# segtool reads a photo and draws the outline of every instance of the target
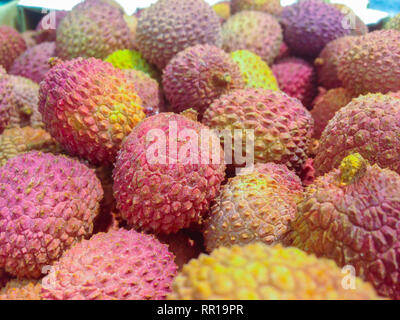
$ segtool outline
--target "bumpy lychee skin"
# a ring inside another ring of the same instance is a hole
[[[3,93],[6,92],[6,82],[0,79],[0,134],[6,129],[10,122],[11,106],[11,105],[8,101],[8,97]]]
[[[39,128],[26,127],[22,128],[16,128],[6,129],[0,136],[0,166],[5,165],[8,160],[21,154],[33,151],[38,151],[47,152],[55,154],[61,153],[61,148],[47,132]]]
[[[345,16],[339,9],[331,5],[318,0],[307,0],[285,7],[280,18],[284,28],[284,38],[286,43],[296,55],[311,57],[316,57],[325,46],[329,42],[343,36],[350,35],[352,29],[348,28],[344,28],[343,23]]]
[[[8,26],[2,25],[4,26],[0,26],[0,66],[2,66],[7,70],[9,69],[16,58],[27,49],[25,41],[21,35],[13,28]]]
[[[49,13],[42,18],[38,24],[36,28],[36,42],[39,44],[43,42],[52,42],[56,41],[56,31],[60,24],[63,18],[68,15],[68,11],[60,10],[62,11],[53,11]]]
[[[70,11],[62,20],[57,30],[56,48],[57,56],[64,60],[74,59],[79,57],[86,58],[94,57],[99,59],[103,59],[116,50],[131,49],[133,45],[133,37],[125,16],[121,10],[107,3],[100,1],[86,1],[79,4]]]
[[[380,168],[376,165],[372,166],[358,154],[352,154],[343,160],[339,169],[333,170],[328,174],[317,179],[313,185],[309,187],[306,193],[304,202],[299,205],[299,213],[292,225],[293,231],[290,236],[290,244],[306,251],[335,260],[340,267],[350,265],[354,267],[357,275],[372,283],[380,295],[400,299],[400,283],[398,262],[400,257],[399,233],[400,229],[400,204],[398,200],[398,191],[400,187],[400,175],[390,170]]]
[[[307,300],[341,299],[345,300],[374,299],[378,298],[372,287],[358,278],[355,279],[356,289],[352,290],[347,289],[342,286],[343,274],[333,261],[325,259],[318,259],[313,255],[308,255],[304,252],[295,248],[284,248],[279,245],[275,246],[269,246],[259,243],[255,243],[243,247],[237,246],[230,248],[219,248],[209,255],[203,255],[187,264],[174,280],[173,287],[173,293],[167,297],[172,300],[180,299],[187,300],[218,300],[222,299],[233,300],[296,300],[302,299]]]
[[[306,152],[313,133],[313,120],[310,114],[297,99],[290,97],[282,92],[259,89],[246,89],[233,91],[217,100],[204,113],[203,123],[211,128],[221,130],[231,130],[234,137],[234,130],[254,130],[254,159],[256,163],[262,163],[273,162],[286,165],[289,169],[299,171],[307,157]],[[242,139],[241,150],[236,150],[246,154],[246,139]],[[234,165],[240,166],[234,158]],[[235,150],[231,153],[235,155]]]
[[[155,79],[159,79],[160,77],[159,71],[145,60],[140,52],[133,50],[118,50],[109,55],[104,61],[109,62],[116,68],[121,69],[132,69],[139,70],[147,74]]]
[[[142,102],[135,90],[133,82],[127,79],[123,71],[115,68],[109,63],[92,58],[88,59],[78,59],[58,64],[49,71],[40,87],[39,108],[48,132],[72,155],[79,156],[88,160],[95,165],[108,165],[113,163],[123,140],[140,121],[145,118],[145,114],[142,110]]]
[[[307,159],[304,165],[301,173],[300,176],[304,186],[309,186],[309,185],[313,184],[316,178],[316,174],[314,166],[314,159],[310,158],[308,159]]]
[[[142,101],[143,110],[146,116],[151,116],[157,114],[161,111],[164,111],[165,105],[164,96],[160,86],[157,81],[152,78],[147,74],[138,70],[125,70],[124,72],[126,77],[134,83],[135,90]]]
[[[27,126],[38,127],[43,127],[41,116],[38,110],[39,90],[39,85],[29,79],[23,77],[7,75],[0,80],[0,104],[4,109],[8,105],[10,112],[10,119],[7,127],[23,127]]]
[[[232,52],[231,56],[236,63],[238,64],[245,83],[245,88],[258,88],[274,90],[279,90],[277,81],[268,65],[257,55],[247,50],[237,50],[239,51]]]
[[[260,56],[269,66],[279,54],[283,38],[282,29],[277,19],[271,15],[263,12],[251,11],[241,11],[228,19],[222,28],[223,49],[228,52],[231,52],[239,50],[249,50]]]
[[[282,7],[280,1],[281,0],[231,0],[231,10],[232,14],[234,14],[240,11],[248,10],[253,11],[261,11],[274,15],[279,15],[282,11]]]
[[[54,264],[53,269],[42,281],[42,295],[45,299],[58,300],[163,300],[171,290],[172,282],[176,274],[177,267],[174,262],[174,255],[168,251],[167,245],[162,244],[153,236],[138,233],[132,230],[128,231],[121,229],[111,231],[107,233],[100,233],[71,247],[58,262]]]
[[[207,44],[217,46],[221,46],[221,29],[219,18],[211,6],[203,0],[160,0],[148,8],[140,15],[136,32],[136,43],[146,60],[155,65],[162,70],[175,55],[187,48],[199,44]]]
[[[42,269],[60,258],[64,251],[76,242],[92,234],[93,220],[98,213],[100,200],[104,197],[101,185],[94,172],[87,167],[80,163],[62,156],[35,152],[30,152],[10,159],[0,170],[0,267],[9,273],[20,278],[39,278],[42,273]]]
[[[289,170],[285,165],[273,163],[259,163],[254,166],[254,170],[265,175],[266,175],[276,181],[279,185],[283,185],[289,190],[296,202],[299,202],[300,199],[302,199],[304,190],[302,183],[299,177],[294,172]]]
[[[50,69],[49,61],[51,57],[55,56],[55,42],[45,42],[31,48],[27,50],[15,60],[13,64],[10,69],[9,74],[14,75],[21,76],[30,79],[36,83],[40,83],[44,78],[46,74]]]
[[[328,43],[321,52],[315,62],[318,78],[318,82],[327,89],[342,87],[342,82],[339,78],[338,73],[338,67],[340,63],[340,59],[345,52],[351,47],[356,38],[352,36],[345,36],[334,40]]]
[[[226,53],[221,49],[214,46],[204,45],[198,45],[186,49],[175,56],[165,68],[163,76],[163,88],[167,99],[171,105],[172,110],[179,113],[187,109],[192,108],[203,114],[212,102],[216,99],[232,90],[244,88],[244,82],[238,64]]]
[[[345,87],[354,91],[356,95],[371,93],[386,93],[390,91],[396,91],[400,90],[400,48],[396,45],[400,40],[400,31],[396,30],[379,30],[356,38],[352,43],[348,50],[341,56],[338,68],[338,72],[339,78]]]
[[[161,113],[145,120],[136,127],[128,137],[124,143],[117,159],[114,172],[114,194],[117,201],[117,206],[123,218],[130,225],[141,230],[167,234],[176,233],[181,229],[188,228],[191,223],[201,222],[203,216],[209,208],[211,202],[218,194],[220,186],[225,176],[224,156],[218,140],[208,128],[183,116],[170,113]],[[194,132],[195,136],[189,139],[188,131]],[[212,148],[206,149],[212,143]]]
[[[383,168],[387,168],[400,173],[400,138],[398,134],[399,129],[400,109],[400,100],[396,98],[380,94],[369,94],[352,100],[348,105],[340,109],[330,121],[321,136],[320,143],[315,161],[315,167],[318,175],[322,175],[338,167],[342,159],[348,155],[355,152],[359,153],[371,164],[376,164]]]
[[[282,42],[282,44],[280,48],[279,55],[276,57],[275,62],[277,62],[281,59],[290,57],[291,56],[291,52],[290,49],[285,42]]]
[[[313,65],[302,59],[298,58],[287,58],[280,60],[272,66],[272,70],[278,82],[279,88],[290,96],[296,98],[302,102],[304,106],[310,108],[311,104],[317,93],[317,79],[316,72]]]
[[[256,171],[250,174],[241,175],[229,180],[227,184],[222,187],[220,195],[217,198],[210,211],[210,216],[205,220],[204,227],[204,231],[205,245],[208,253],[221,246],[228,247],[235,245],[243,245],[259,241],[268,244],[278,243],[283,235],[288,231],[289,222],[294,219],[296,212],[296,202],[289,189],[284,185],[280,184],[268,175]]]
[[[322,88],[320,93],[314,101],[313,106],[311,113],[313,117],[315,125],[314,126],[314,137],[318,139],[320,138],[322,133],[331,119],[334,117],[335,113],[343,107],[350,103],[354,97],[352,92],[344,88],[336,88],[327,91]]]
[[[36,281],[22,280],[10,280],[3,289],[0,290],[0,300],[42,300],[41,295],[41,286],[40,282]]]

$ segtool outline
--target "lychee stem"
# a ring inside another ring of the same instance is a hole
[[[348,156],[343,159],[340,165],[340,184],[344,186],[348,185],[352,183],[356,180],[360,178],[365,172],[367,167],[368,162],[358,153],[355,153]]]

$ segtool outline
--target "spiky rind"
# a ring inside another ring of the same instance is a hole
[[[31,80],[23,77],[7,75],[0,80],[0,104],[4,109],[8,105],[10,112],[10,118],[7,126],[8,128],[29,126],[36,127],[43,127],[41,116],[38,110],[39,90],[39,85]]]
[[[257,243],[242,247],[222,248],[216,250],[210,255],[202,255],[185,266],[176,278],[173,284],[173,293],[169,295],[168,299],[218,300],[222,299],[233,300],[263,300],[334,299],[374,299],[378,298],[371,286],[358,278],[355,278],[356,290],[348,290],[342,286],[343,274],[333,261],[325,259],[318,259],[313,255],[308,255],[302,251],[295,248],[284,248],[280,246],[268,246],[264,244]]]
[[[313,103],[313,107],[311,111],[315,123],[314,128],[314,137],[318,139],[320,138],[322,133],[331,119],[333,118],[337,111],[344,107],[351,102],[354,97],[352,92],[344,88],[336,88],[326,91],[322,90]]]
[[[57,30],[56,48],[57,56],[64,60],[74,59],[79,57],[86,58],[94,57],[100,59],[104,59],[110,54],[118,50],[127,49],[131,49],[133,44],[133,36],[121,10],[109,4],[99,1],[93,1],[90,5],[83,3],[79,4],[63,18]]]
[[[238,64],[226,53],[221,49],[214,46],[206,45],[198,45],[186,49],[175,56],[166,67],[163,74],[163,87],[166,97],[170,104],[173,111],[177,112],[181,112],[189,108],[193,108],[201,114],[205,111],[214,100],[227,93],[232,90],[244,88],[244,82]]]
[[[203,215],[208,211],[211,201],[217,196],[220,186],[225,176],[224,156],[217,139],[206,127],[181,115],[169,113],[161,113],[145,120],[136,127],[125,141],[117,159],[114,172],[114,192],[117,202],[117,206],[123,218],[130,225],[141,230],[167,234],[175,233],[181,229],[187,228],[193,223],[201,222]],[[187,136],[180,138],[188,130],[195,133],[199,139],[197,144]],[[205,147],[210,138],[214,138],[212,155]],[[190,146],[190,159],[178,154]],[[159,150],[149,154],[149,148]],[[172,135],[176,128],[177,139]],[[163,153],[159,148],[166,148]],[[154,133],[158,138],[156,144]],[[168,158],[162,155],[170,154]]]
[[[60,258],[64,251],[76,242],[92,234],[93,220],[98,213],[100,201],[103,195],[101,185],[94,172],[77,161],[60,156],[35,152],[30,152],[10,159],[4,166],[0,167],[0,242],[0,268],[4,268],[8,273],[21,278],[39,278],[42,274],[43,268],[47,267]]]
[[[125,70],[125,74],[126,78],[132,81],[134,85],[135,90],[142,101],[143,110],[147,117],[157,114],[160,112],[164,111],[165,106],[164,97],[162,90],[158,82],[152,78],[147,74],[141,71],[137,70]]]
[[[400,187],[400,175],[390,170],[368,165],[358,156],[350,155],[342,164],[341,168],[332,171],[324,176],[319,178],[306,190],[305,199],[299,206],[299,213],[293,223],[289,244],[312,253],[335,260],[340,267],[347,266],[352,266],[358,276],[372,283],[380,295],[400,299],[400,290],[399,271],[396,267],[400,257],[399,237],[400,205],[398,199],[398,191]]]
[[[232,15],[240,11],[250,10],[251,11],[260,11],[279,16],[282,12],[282,8],[280,0],[231,0],[231,9]]]
[[[162,244],[153,236],[138,233],[132,230],[128,231],[122,229],[111,231],[107,233],[100,233],[94,236],[89,240],[84,240],[70,248],[58,262],[54,264],[52,272],[43,279],[42,295],[45,299],[58,300],[163,300],[171,290],[172,281],[176,274],[177,267],[174,262],[174,255],[168,251],[167,245]]]
[[[302,102],[304,106],[310,109],[313,100],[317,94],[317,79],[316,72],[312,64],[300,58],[285,58],[280,60],[272,66],[272,71],[276,78],[280,89],[292,97],[296,98]]]
[[[12,75],[21,76],[27,78],[39,84],[44,78],[46,74],[50,69],[49,61],[51,57],[55,56],[55,42],[44,42],[27,50],[15,60],[8,73]]]
[[[153,66],[151,65],[145,60],[140,52],[133,50],[119,50],[114,52],[105,59],[106,62],[110,62],[115,68],[122,69],[133,69],[141,71],[147,74],[155,79],[159,79],[160,75],[159,71]]]
[[[386,93],[390,91],[396,91],[400,90],[400,48],[396,45],[400,40],[400,31],[396,30],[380,30],[369,33],[364,36],[355,38],[348,50],[341,56],[338,67],[338,74],[340,79],[345,87],[352,90],[357,95],[371,93]]]
[[[247,50],[237,50],[239,51],[232,52],[231,56],[236,63],[238,64],[245,83],[245,88],[258,88],[274,90],[279,90],[277,81],[272,71],[266,63],[257,55]]]
[[[41,283],[37,281],[21,280],[10,280],[3,289],[0,290],[0,300],[42,300],[41,293]]]
[[[329,42],[336,39],[350,34],[352,29],[343,27],[343,22],[345,15],[337,8],[331,5],[318,0],[305,0],[285,7],[281,16],[281,22],[284,28],[284,39],[286,43],[295,54],[308,57],[316,57],[325,46]]]
[[[45,80],[40,85],[39,108],[48,132],[70,153],[86,159],[97,165],[108,165],[113,163],[123,140],[141,120],[145,118],[142,106],[142,102],[135,90],[133,82],[127,79],[123,71],[115,68],[109,63],[94,58],[88,59],[80,58],[66,62],[58,64],[47,73]]]
[[[394,171],[400,172],[400,139],[398,134],[400,114],[400,100],[396,98],[380,94],[369,94],[354,99],[346,106],[340,109],[329,122],[321,136],[320,143],[315,161],[315,166],[318,175],[322,175],[339,166],[343,158],[352,153],[356,152],[360,154],[372,164],[377,164],[383,168],[389,168]]]
[[[9,69],[16,58],[27,49],[25,41],[22,36],[18,32],[18,31],[11,27],[4,25],[0,26],[0,66],[2,66],[7,70]]]
[[[227,184],[222,187],[221,192],[215,201],[210,211],[210,216],[205,220],[204,227],[204,231],[205,245],[208,253],[219,247],[230,247],[234,245],[243,245],[259,241],[268,244],[274,244],[279,242],[281,238],[288,230],[289,222],[294,219],[296,212],[296,202],[289,189],[284,185],[280,184],[269,175],[260,173],[256,171],[250,174],[241,175],[229,180]]]
[[[21,154],[36,150],[37,151],[47,152],[55,154],[61,153],[61,149],[59,146],[47,132],[39,128],[25,127],[23,128],[18,128],[6,129],[0,137],[0,166],[5,165],[8,160]]]
[[[343,86],[342,82],[339,78],[338,71],[341,56],[351,47],[356,37],[350,36],[344,36],[346,37],[341,37],[330,42],[326,45],[317,58],[314,63],[315,64],[318,76],[318,81],[321,85],[327,89],[337,88]]]
[[[253,11],[241,11],[228,19],[222,27],[222,31],[223,49],[228,52],[231,52],[239,50],[248,50],[253,52],[259,56],[269,65],[271,65],[275,58],[278,56],[283,39],[282,29],[277,19],[271,15],[263,12]]]
[[[297,99],[290,97],[282,92],[260,89],[246,89],[242,90],[236,90],[216,100],[206,111],[202,122],[212,128],[220,130],[228,129],[232,131],[249,129],[254,130],[255,139],[254,144],[254,155],[256,163],[263,163],[272,162],[284,164],[290,169],[297,171],[301,169],[304,162],[307,158],[307,149],[313,133],[313,120],[310,114]],[[246,139],[242,139],[241,150],[234,150],[241,152],[246,150]],[[235,160],[235,165],[239,165]]]
[[[162,70],[175,55],[187,48],[199,44],[205,44],[221,46],[221,28],[219,19],[217,15],[210,5],[203,0],[160,0],[142,12],[139,18],[136,34],[136,40],[139,50],[148,61]]]

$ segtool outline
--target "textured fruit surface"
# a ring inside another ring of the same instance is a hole
[[[278,90],[278,84],[276,79],[272,71],[266,63],[257,55],[247,50],[237,50],[239,51],[232,52],[231,56],[236,63],[238,64],[245,83],[245,88],[258,88],[274,90]]]
[[[45,299],[62,300],[163,300],[171,290],[171,285],[177,269],[173,254],[169,252],[167,246],[161,243],[153,236],[121,229],[95,235],[89,240],[84,240],[70,248],[53,267],[53,271],[42,280],[42,295]]]
[[[114,172],[114,192],[121,215],[130,225],[141,230],[167,234],[175,233],[181,229],[188,228],[190,224],[200,222],[204,214],[208,211],[210,203],[218,194],[220,186],[225,176],[224,156],[217,139],[206,127],[181,115],[169,113],[161,113],[145,120],[136,127],[125,141],[117,159]],[[195,133],[199,140],[188,137],[188,130]]]
[[[340,10],[331,5],[318,0],[307,0],[285,7],[282,12],[281,19],[284,30],[284,39],[286,43],[294,53],[301,56],[316,57],[325,46],[329,42],[343,36],[350,35],[351,29],[344,28],[342,23],[345,16]]]
[[[163,69],[174,56],[178,53],[189,47],[199,44],[205,44],[214,45],[218,47],[221,45],[221,30],[219,18],[213,9],[203,0],[160,0],[141,13],[136,32],[136,40],[139,50],[149,62],[156,65],[159,69]]]
[[[48,132],[70,153],[84,158],[95,164],[112,164],[123,140],[140,121],[145,118],[142,106],[142,102],[136,92],[133,83],[127,79],[123,71],[115,68],[111,64],[93,58],[89,59],[78,59],[58,64],[49,71],[41,84],[39,99],[39,108]]]
[[[42,269],[60,258],[64,251],[77,241],[91,235],[93,224],[93,220],[98,213],[100,201],[103,195],[101,185],[93,171],[76,161],[62,156],[35,152],[30,152],[11,159],[0,169],[0,268],[15,276],[22,278],[39,278],[42,273]]]
[[[320,143],[315,161],[315,167],[318,175],[322,175],[338,167],[342,159],[348,155],[355,152],[359,153],[372,164],[376,164],[383,168],[387,168],[400,173],[400,138],[398,134],[399,129],[400,107],[400,100],[396,98],[380,94],[369,94],[352,100],[348,105],[340,109],[330,121],[321,136]]]
[[[56,41],[56,31],[60,24],[62,20],[68,13],[68,11],[52,11],[43,17],[38,24],[36,28],[37,35],[36,33],[35,39],[38,44],[44,42],[52,42]]]
[[[354,91],[357,95],[377,92],[386,93],[390,91],[396,91],[400,90],[400,48],[396,45],[400,40],[400,31],[396,30],[378,30],[354,39],[349,49],[341,56],[338,67],[339,78],[345,87]]]
[[[175,279],[173,285],[173,292],[168,299],[218,300],[222,299],[233,300],[255,300],[322,299],[374,299],[378,298],[371,286],[357,278],[355,280],[356,290],[349,290],[342,287],[343,274],[333,261],[325,259],[318,259],[313,255],[308,255],[297,248],[284,248],[280,246],[268,246],[264,244],[257,243],[242,247],[238,246],[217,249],[210,255],[202,255],[185,266]]]
[[[37,83],[39,83],[44,79],[45,75],[50,69],[49,61],[51,57],[55,56],[55,42],[44,42],[27,50],[15,60],[13,64],[10,69],[9,74],[14,75],[20,76],[28,78]]]
[[[391,170],[379,168],[377,165],[371,166],[358,154],[352,154],[343,160],[339,169],[334,170],[324,176],[317,179],[314,184],[307,189],[304,202],[299,205],[299,213],[292,225],[292,231],[290,244],[309,252],[335,260],[340,267],[347,265],[354,266],[357,275],[372,283],[380,295],[400,299],[400,281],[398,263],[400,256],[399,234],[400,230],[400,206],[398,195],[398,191],[400,187],[400,176]]]
[[[6,129],[0,136],[0,166],[4,165],[8,160],[23,153],[34,151],[39,151],[52,153],[56,154],[62,152],[59,146],[47,132],[39,128],[25,127],[23,128],[18,128]]]
[[[310,108],[311,104],[317,93],[317,78],[315,70],[312,64],[300,58],[286,58],[280,60],[272,66],[272,70],[278,82],[279,88],[290,96],[296,98],[302,102],[304,106]]]
[[[163,88],[167,99],[171,105],[172,110],[176,112],[181,112],[192,107],[202,115],[212,102],[216,99],[232,90],[244,88],[244,82],[238,64],[226,53],[221,49],[214,46],[206,45],[197,45],[186,49],[175,56],[166,67],[163,74]]]
[[[240,11],[248,10],[253,11],[261,11],[275,15],[279,15],[282,11],[282,7],[280,1],[281,0],[231,0],[231,8],[232,14],[234,14]]]
[[[223,49],[228,52],[231,52],[239,50],[249,50],[261,57],[269,66],[279,54],[283,38],[282,29],[277,19],[271,15],[263,12],[251,11],[241,11],[228,19],[222,27],[222,31]]]
[[[221,24],[223,24],[231,15],[230,1],[220,1],[212,6],[213,9],[216,13],[220,20]]]
[[[342,86],[342,83],[338,75],[338,68],[340,61],[341,56],[351,47],[353,43],[356,38],[351,36],[345,36],[334,40],[328,43],[321,52],[317,59],[315,60],[315,64],[318,76],[318,82],[327,89],[337,88]]]
[[[210,215],[205,221],[204,226],[204,231],[205,245],[208,253],[219,247],[229,247],[235,245],[243,245],[259,241],[268,244],[278,243],[283,235],[288,231],[289,222],[295,218],[296,212],[296,203],[289,189],[284,185],[280,184],[268,175],[256,171],[250,174],[241,175],[229,180],[227,184],[222,187],[220,194],[211,208]]]
[[[147,74],[155,79],[160,78],[159,71],[145,60],[140,52],[133,50],[119,50],[109,55],[104,61],[109,62],[116,68],[121,69],[132,69],[139,70]]]
[[[64,60],[72,59],[80,57],[85,58],[96,57],[94,58],[104,59],[110,54],[118,50],[125,49],[131,49],[133,44],[133,35],[121,10],[113,6],[101,1],[86,1],[79,4],[69,12],[67,16],[63,18],[57,30],[56,48],[57,56]]]
[[[3,78],[0,78],[0,134],[6,129],[10,122],[11,109],[11,105],[9,102],[8,94],[5,93],[9,91],[7,87],[7,83],[4,79],[4,77],[5,76],[1,74],[2,70],[0,68],[0,77],[3,77]]]
[[[143,110],[146,116],[151,116],[159,113],[159,112],[164,110],[164,96],[160,86],[157,81],[152,78],[147,74],[141,71],[137,70],[125,70],[125,74],[126,78],[132,81],[134,85],[135,90],[142,101]]]
[[[318,139],[320,138],[322,133],[331,119],[334,117],[335,113],[343,107],[350,103],[354,97],[351,91],[343,88],[337,88],[326,91],[327,90],[322,90],[313,103],[313,109],[310,111],[314,119],[314,137]]]
[[[40,282],[35,281],[21,280],[10,280],[3,289],[0,290],[0,300],[41,300],[41,286]]]
[[[259,163],[254,166],[254,169],[258,172],[268,176],[277,182],[277,184],[285,186],[289,190],[296,202],[298,202],[302,199],[303,195],[304,187],[303,189],[302,183],[299,177],[294,172],[289,170],[285,165],[272,163]]]
[[[21,35],[14,28],[4,25],[0,26],[0,66],[2,66],[7,70],[9,69],[16,58],[27,49],[25,41]]]
[[[4,76],[0,81],[0,108],[7,109],[7,104],[10,111],[10,119],[8,123],[8,127],[22,127],[26,126],[41,127],[43,126],[41,116],[38,110],[39,90],[39,85],[27,78],[16,76]]]
[[[217,100],[207,109],[203,119],[204,124],[214,129],[222,130],[227,129],[232,131],[250,129],[254,130],[254,159],[256,163],[263,163],[272,162],[284,164],[290,169],[299,171],[307,157],[306,152],[313,133],[313,120],[310,114],[297,99],[290,97],[282,92],[259,89],[245,89],[233,91]],[[242,139],[241,152],[246,150],[246,139]],[[235,154],[235,145],[233,145],[233,154]],[[234,163],[238,165],[236,159]]]
[[[275,60],[275,62],[279,61],[280,59],[287,58],[291,56],[291,52],[290,49],[285,42],[282,42],[279,53]]]
[[[175,255],[175,261],[180,271],[184,265],[188,263],[190,260],[195,259],[204,251],[203,247],[192,235],[188,230],[182,230],[177,233],[169,235],[158,235],[157,238],[163,243],[167,244],[169,250]]]

